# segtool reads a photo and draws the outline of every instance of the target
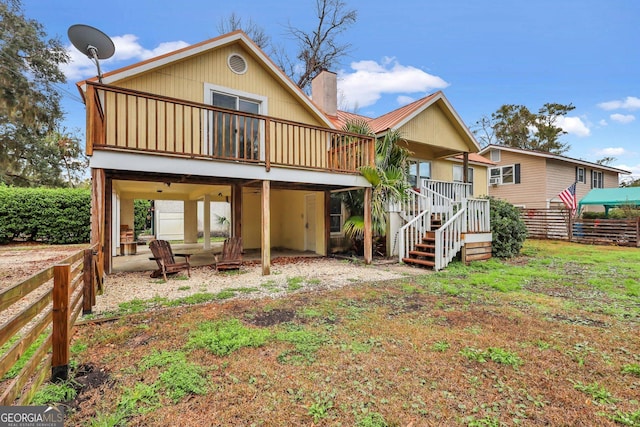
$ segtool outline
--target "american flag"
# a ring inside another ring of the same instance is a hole
[[[559,194],[559,198],[563,201],[567,208],[571,209],[572,216],[576,216],[575,215],[577,209],[576,188],[576,181],[572,185],[565,189]]]

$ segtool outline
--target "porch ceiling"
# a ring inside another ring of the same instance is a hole
[[[129,199],[164,200],[197,200],[202,199],[206,194],[210,195],[212,201],[224,201],[230,199],[231,191],[230,186],[218,185],[190,184],[186,183],[141,181],[127,180],[113,180],[113,186],[122,198]]]

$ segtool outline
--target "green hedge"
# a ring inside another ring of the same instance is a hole
[[[8,187],[0,184],[0,244],[7,244],[17,239],[29,241],[38,241],[53,244],[65,244],[90,242],[90,210],[91,200],[90,189],[57,189]]]

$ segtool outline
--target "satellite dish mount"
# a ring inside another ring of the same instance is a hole
[[[101,59],[109,59],[115,52],[115,47],[113,41],[103,32],[91,26],[80,24],[70,26],[68,32],[68,36],[74,47],[84,54],[96,64],[98,74],[97,76],[100,83],[102,83],[102,74],[99,61]]]

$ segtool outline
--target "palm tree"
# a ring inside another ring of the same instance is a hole
[[[410,187],[407,177],[409,150],[397,144],[403,139],[399,131],[389,129],[384,136],[376,140],[375,155],[375,166],[365,166],[360,169],[361,174],[372,184],[371,217],[374,239],[384,236],[386,229],[386,213],[389,203],[401,201],[406,197],[406,190]],[[362,240],[364,236],[364,223],[363,206],[364,192],[360,190],[351,194],[344,194],[341,198],[352,215],[346,220],[343,229],[346,236],[354,240]],[[367,135],[375,136],[367,122],[363,121],[348,122],[343,128],[345,131]]]

